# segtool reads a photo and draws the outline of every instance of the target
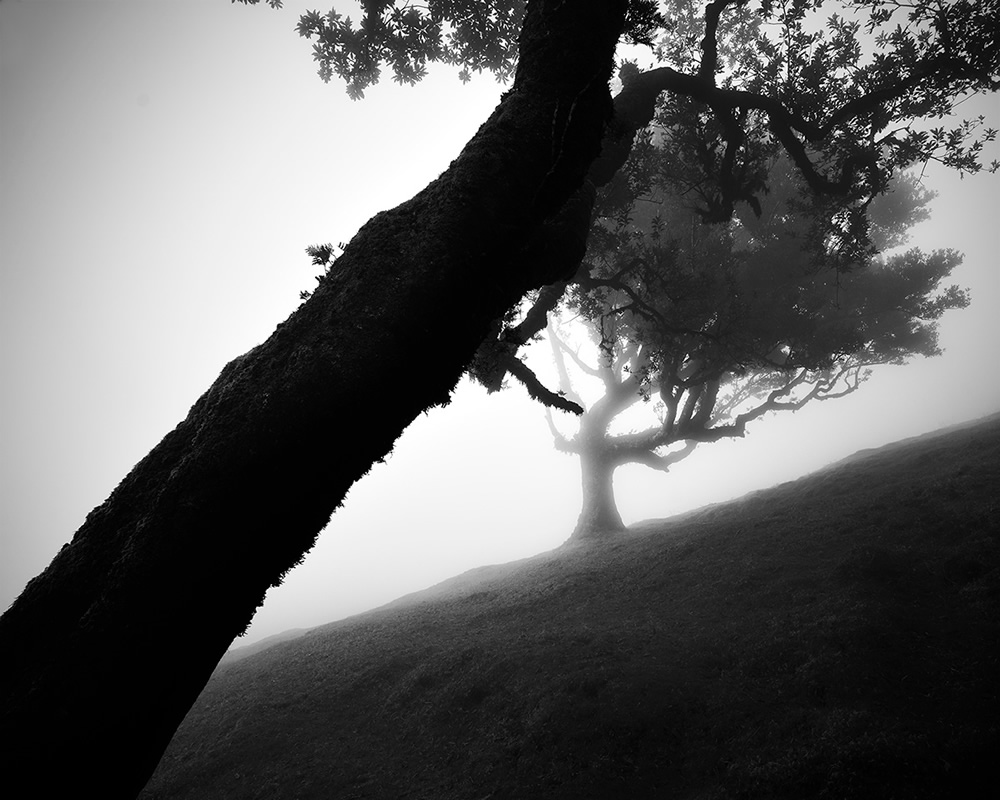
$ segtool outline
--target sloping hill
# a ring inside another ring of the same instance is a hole
[[[610,543],[571,546],[514,564],[482,568],[378,610],[321,628],[220,668],[181,728],[144,798],[410,798],[478,800],[508,798],[925,798],[982,796],[977,787],[992,785],[1000,719],[1000,415],[973,425],[863,453],[803,479],[669,520],[643,523]]]
[[[308,629],[300,628],[293,628],[264,638],[251,644],[232,647],[223,657],[219,663],[221,667],[248,657],[267,649],[281,642],[297,638],[305,633]]]

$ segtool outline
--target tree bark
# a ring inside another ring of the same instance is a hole
[[[580,456],[583,498],[581,512],[575,529],[571,538],[575,540],[599,539],[626,529],[616,505],[613,487],[613,475],[618,464],[608,456],[607,448],[599,445],[597,447],[581,449]]]
[[[616,416],[638,400],[638,379],[633,375],[623,379],[609,365],[601,370],[606,390],[606,394],[581,416],[579,433],[572,448],[580,457],[583,498],[581,512],[571,540],[595,539],[626,530],[617,508],[613,489],[613,476],[616,468],[630,460],[629,455],[616,448],[614,438],[608,435],[609,426]]]
[[[174,732],[233,638],[244,630],[268,590],[305,555],[352,483],[388,452],[397,436],[422,410],[445,401],[493,321],[528,290],[567,277],[519,269],[519,254],[581,185],[595,156],[610,112],[608,89],[614,49],[624,21],[625,0],[576,0],[572,2],[529,2],[514,85],[448,171],[409,202],[376,216],[359,232],[313,295],[264,343],[231,362],[181,423],[141,461],[0,619],[1,738],[9,784],[27,786],[39,797],[133,798],[145,784]],[[390,397],[376,389],[388,374],[403,391]],[[344,440],[345,421],[356,438]]]

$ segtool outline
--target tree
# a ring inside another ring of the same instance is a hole
[[[655,40],[654,55],[667,65],[641,71],[630,61],[621,63],[622,92],[618,99],[643,97],[642,113],[620,113],[616,102],[616,124],[627,119],[637,133],[653,118],[656,99],[662,101],[662,120],[671,133],[670,145],[687,150],[687,158],[677,160],[675,181],[686,185],[687,196],[698,198],[698,214],[707,222],[727,221],[741,204],[756,210],[766,190],[768,166],[779,151],[787,153],[816,197],[841,204],[841,217],[829,219],[850,232],[849,240],[864,248],[867,203],[884,191],[891,176],[932,160],[962,171],[977,172],[983,145],[997,136],[982,118],[963,120],[952,127],[931,122],[945,119],[968,93],[996,91],[1000,42],[990,15],[1000,12],[1000,3],[874,0],[834,3],[788,0],[749,3],[744,0],[719,0],[708,3],[673,2],[645,38]],[[472,373],[491,390],[498,389],[507,371],[523,381],[534,396],[550,397],[524,365],[515,363],[517,350],[545,327],[546,315],[566,290],[563,283],[541,293],[535,306],[519,321],[511,316],[494,324],[495,336],[480,348]],[[612,175],[595,171],[589,176],[594,184],[613,192]],[[832,6],[835,12],[827,20],[819,16]]]
[[[679,203],[677,189],[662,177],[674,173],[669,163],[657,170],[653,162],[665,156],[655,147],[642,169],[657,173],[661,185],[649,195],[605,209],[585,260],[586,274],[569,288],[562,315],[584,327],[596,353],[588,361],[549,320],[548,334],[563,394],[585,408],[575,437],[564,435],[546,410],[557,449],[580,457],[584,501],[573,538],[601,537],[625,528],[615,503],[612,480],[617,467],[633,462],[666,472],[702,443],[743,436],[749,423],[769,413],[799,409],[808,402],[842,397],[856,390],[876,364],[902,364],[913,355],[937,355],[936,321],[946,309],[965,307],[968,295],[954,286],[940,292],[939,284],[961,260],[955,252],[897,252],[886,257],[863,251],[854,263],[843,263],[830,244],[843,251],[844,240],[829,240],[819,254],[810,250],[810,228],[815,226],[786,162],[778,163],[769,176],[770,193],[760,216],[745,214],[726,226],[706,226]],[[912,176],[904,176],[868,206],[868,239],[879,252],[904,244],[907,227],[928,215],[924,207],[931,197]],[[602,394],[588,405],[574,388],[567,360],[577,373],[599,380]],[[617,420],[643,400],[645,426],[639,430],[612,432]]]
[[[303,16],[299,32],[317,39],[317,59],[351,84],[370,65],[389,65],[400,80],[420,77],[405,66],[437,58],[475,69],[501,67],[513,76],[510,91],[445,173],[410,200],[371,219],[352,240],[311,297],[262,344],[230,362],[185,418],[130,473],[0,619],[3,746],[12,781],[49,796],[93,793],[109,798],[133,796],[142,788],[176,728],[232,639],[246,627],[267,590],[305,555],[352,483],[384,456],[407,424],[424,409],[443,402],[483,341],[527,291],[571,278],[584,253],[596,188],[611,180],[664,90],[693,98],[723,119],[728,150],[743,152],[755,129],[738,133],[739,115],[770,120],[774,134],[819,191],[863,193],[877,188],[881,169],[938,156],[970,169],[976,167],[976,129],[888,141],[854,136],[901,121],[945,111],[965,92],[996,89],[995,4],[915,4],[914,23],[928,34],[905,30],[882,51],[895,58],[845,78],[837,76],[837,90],[766,77],[779,59],[768,57],[740,91],[717,79],[715,36],[722,13],[752,13],[743,3],[715,2],[707,9],[702,63],[694,74],[670,67],[630,76],[613,105],[609,89],[615,48],[622,38],[649,42],[669,24],[646,1],[598,0],[469,3],[431,0],[424,9],[388,0],[364,0],[361,28],[332,14]],[[723,156],[719,183],[723,201],[751,191]],[[794,28],[805,3],[765,4],[759,12]],[[890,22],[895,3],[856,2],[877,27]],[[371,391],[388,373],[408,391],[388,398]],[[801,155],[803,136],[827,159],[817,168]],[[342,432],[347,418],[363,435],[345,443]],[[832,59],[816,55],[813,72]],[[165,651],[163,641],[186,643]],[[909,98],[928,99],[920,109]]]

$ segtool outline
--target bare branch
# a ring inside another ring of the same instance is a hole
[[[647,319],[655,324],[659,330],[679,335],[688,335],[700,337],[711,341],[716,339],[710,332],[673,325],[659,311],[642,299],[636,291],[628,284],[617,280],[617,275],[610,278],[600,278],[589,275],[579,275],[575,282],[585,291],[603,287],[618,291],[627,296],[631,302],[627,304],[612,307],[607,313],[608,316],[630,312]]]
[[[532,370],[522,361],[511,355],[505,360],[504,364],[508,372],[520,381],[525,387],[532,398],[541,402],[546,406],[555,408],[579,415],[584,413],[582,406],[568,399],[562,395],[551,391],[542,384]]]
[[[556,426],[552,415],[551,408],[547,407],[545,413],[548,426],[553,438],[555,447],[558,451],[570,454],[579,454],[580,450],[578,444],[575,439],[571,440],[566,438]]]
[[[723,438],[742,438],[745,434],[747,424],[770,412],[798,410],[812,400],[835,399],[854,392],[865,378],[861,370],[868,365],[852,363],[841,366],[834,372],[818,376],[806,369],[799,370],[797,374],[782,386],[772,390],[762,402],[753,408],[737,416],[733,423],[709,428],[686,430],[683,437],[705,442],[717,441]],[[810,390],[794,400],[781,400],[790,395],[797,387],[811,384]],[[835,392],[837,386],[842,384],[844,388]]]
[[[595,368],[586,363],[579,355],[578,351],[573,350],[560,340],[559,343],[561,351],[569,356],[576,366],[583,372],[588,375],[604,380],[605,376],[601,368]]]
[[[504,331],[502,335],[503,340],[519,345],[525,344],[533,337],[545,329],[548,322],[548,314],[555,309],[569,285],[567,281],[563,281],[543,287],[539,292],[535,302],[526,314],[523,320],[517,325]]]
[[[550,319],[547,330],[549,340],[560,381],[560,390],[564,396],[569,398],[583,406],[583,402],[579,395],[573,388],[565,362],[564,352],[568,352],[564,342],[559,338]]]
[[[660,471],[667,472],[670,467],[687,457],[695,450],[699,442],[694,440],[688,440],[682,449],[661,455],[649,450],[638,452],[628,463],[638,463]]]
[[[718,55],[717,34],[719,22],[722,13],[728,6],[743,4],[746,0],[716,0],[708,5],[705,10],[705,34],[700,44],[703,54],[699,69],[698,78],[714,87],[715,83],[715,76],[718,70]]]
[[[762,111],[766,115],[772,132],[792,158],[812,190],[822,194],[844,195],[848,193],[859,168],[867,169],[874,187],[881,186],[881,178],[875,172],[876,152],[852,154],[841,163],[839,177],[834,178],[821,174],[809,159],[802,139],[811,144],[821,143],[841,124],[873,113],[886,105],[906,96],[924,84],[941,81],[944,74],[956,79],[989,83],[989,76],[983,76],[960,59],[948,55],[929,58],[915,65],[910,72],[889,83],[879,86],[831,111],[823,121],[807,119],[775,98],[749,91],[716,87],[714,80],[714,61],[717,57],[714,40],[709,34],[718,23],[718,15],[728,3],[721,0],[706,8],[706,37],[702,45],[705,53],[698,75],[688,75],[668,67],[660,67],[637,75],[633,80],[636,88],[646,94],[669,92],[689,97],[710,107],[725,129],[728,146],[724,158],[722,181],[731,176],[732,158],[745,137],[745,130],[733,112],[738,109]]]

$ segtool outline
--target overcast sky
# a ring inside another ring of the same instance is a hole
[[[231,5],[228,1],[0,0],[0,593],[0,608],[5,608],[142,456],[179,421],[227,361],[265,339],[314,283],[306,245],[347,240],[373,214],[407,199],[440,173],[494,107],[503,89],[484,76],[463,87],[453,70],[438,69],[418,87],[378,86],[361,103],[349,100],[340,85],[317,79],[308,43],[293,32],[300,11],[320,3],[287,0],[284,11]],[[451,406],[425,414],[399,439],[393,455],[355,486],[311,555],[269,596],[245,642],[292,627],[317,625],[371,607],[478,565],[511,560],[552,548],[567,539],[579,510],[578,465],[553,450],[543,413],[517,387],[493,397],[463,381]],[[973,306],[946,316],[941,326],[944,357],[882,371],[856,395],[752,426],[745,441],[706,446],[668,475],[628,467],[617,474],[618,498],[626,522],[669,515],[787,480],[856,451],[1000,410],[995,351],[1000,341],[1000,176],[959,177],[931,169],[925,182],[940,193],[931,218],[913,240],[924,248],[955,247],[967,255],[954,280],[972,289]],[[998,99],[969,101],[964,108],[1000,119]]]

